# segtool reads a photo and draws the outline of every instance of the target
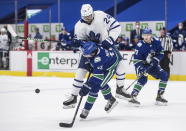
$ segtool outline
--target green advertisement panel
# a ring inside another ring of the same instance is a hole
[[[49,69],[49,64],[50,62],[49,57],[49,53],[38,53],[38,58],[37,56],[38,60],[38,69]]]

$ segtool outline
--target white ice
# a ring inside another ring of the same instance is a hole
[[[94,106],[86,120],[80,120],[79,115],[85,102],[86,98],[84,98],[77,116],[74,126],[70,129],[62,128],[58,126],[59,122],[71,122],[75,111],[75,109],[70,109],[66,110],[62,108],[62,103],[67,97],[70,92],[73,79],[69,78],[43,77],[20,77],[0,76],[0,131],[59,131],[63,130],[78,131],[93,131],[97,130],[120,131],[186,131],[186,82],[170,81],[168,84],[166,92],[164,96],[169,101],[168,106],[158,106],[154,105],[157,91],[158,87],[158,81],[148,81],[148,83],[142,90],[139,95],[138,100],[142,103],[141,107],[131,107],[126,101],[118,99],[119,103],[108,115],[104,110],[106,102],[100,93],[99,96]],[[110,85],[111,85],[113,94],[115,95],[115,80],[111,80]],[[33,91],[38,87],[41,91],[38,95]],[[126,88],[130,83],[134,80],[126,80]],[[129,91],[131,91],[131,87]]]

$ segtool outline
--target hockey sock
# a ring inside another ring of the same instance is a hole
[[[143,86],[140,84],[138,83],[134,85],[134,88],[131,94],[133,96],[137,96],[140,91],[141,90]]]
[[[83,85],[83,81],[75,79],[74,78],[73,87],[72,94],[77,96],[80,90]]]
[[[87,72],[87,70],[79,68],[78,67],[76,74],[76,75],[73,82],[72,94],[74,95],[78,95],[80,90],[83,85],[83,80]]]
[[[111,93],[111,89],[107,84],[105,87],[101,89],[103,95],[106,100],[110,99],[112,95]]]
[[[123,86],[124,85],[125,77],[125,73],[121,74],[116,73],[116,82],[119,87]]]
[[[93,105],[96,100],[96,98],[99,96],[97,95],[99,94],[95,93],[90,92],[88,96],[87,100],[85,104],[84,109],[88,110],[92,110],[91,109]]]
[[[158,94],[161,94],[161,92],[164,92],[167,85],[167,81],[160,81],[159,83],[159,87]]]

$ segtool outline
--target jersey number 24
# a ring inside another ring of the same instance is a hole
[[[111,18],[113,17],[109,15],[105,15],[107,16],[104,18],[104,22],[105,20],[106,24],[109,24],[110,20],[110,18]]]

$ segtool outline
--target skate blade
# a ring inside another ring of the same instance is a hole
[[[142,105],[138,104],[129,102],[129,105],[133,107],[140,107]]]
[[[80,120],[82,121],[86,120],[87,116],[86,118],[82,118],[80,115]]]
[[[167,106],[167,103],[164,103],[157,101],[156,100],[155,105],[160,106]]]
[[[78,120],[82,121],[86,121],[86,119],[80,117],[80,119]]]
[[[131,98],[128,98],[118,94],[116,94],[115,97],[121,99],[129,101]]]
[[[75,108],[76,104],[71,104],[73,105],[67,105],[69,106],[63,105],[63,109],[70,109]]]
[[[110,113],[111,112],[113,108],[115,108],[116,105],[117,107],[118,101],[116,100],[111,108],[107,111],[105,112]]]

